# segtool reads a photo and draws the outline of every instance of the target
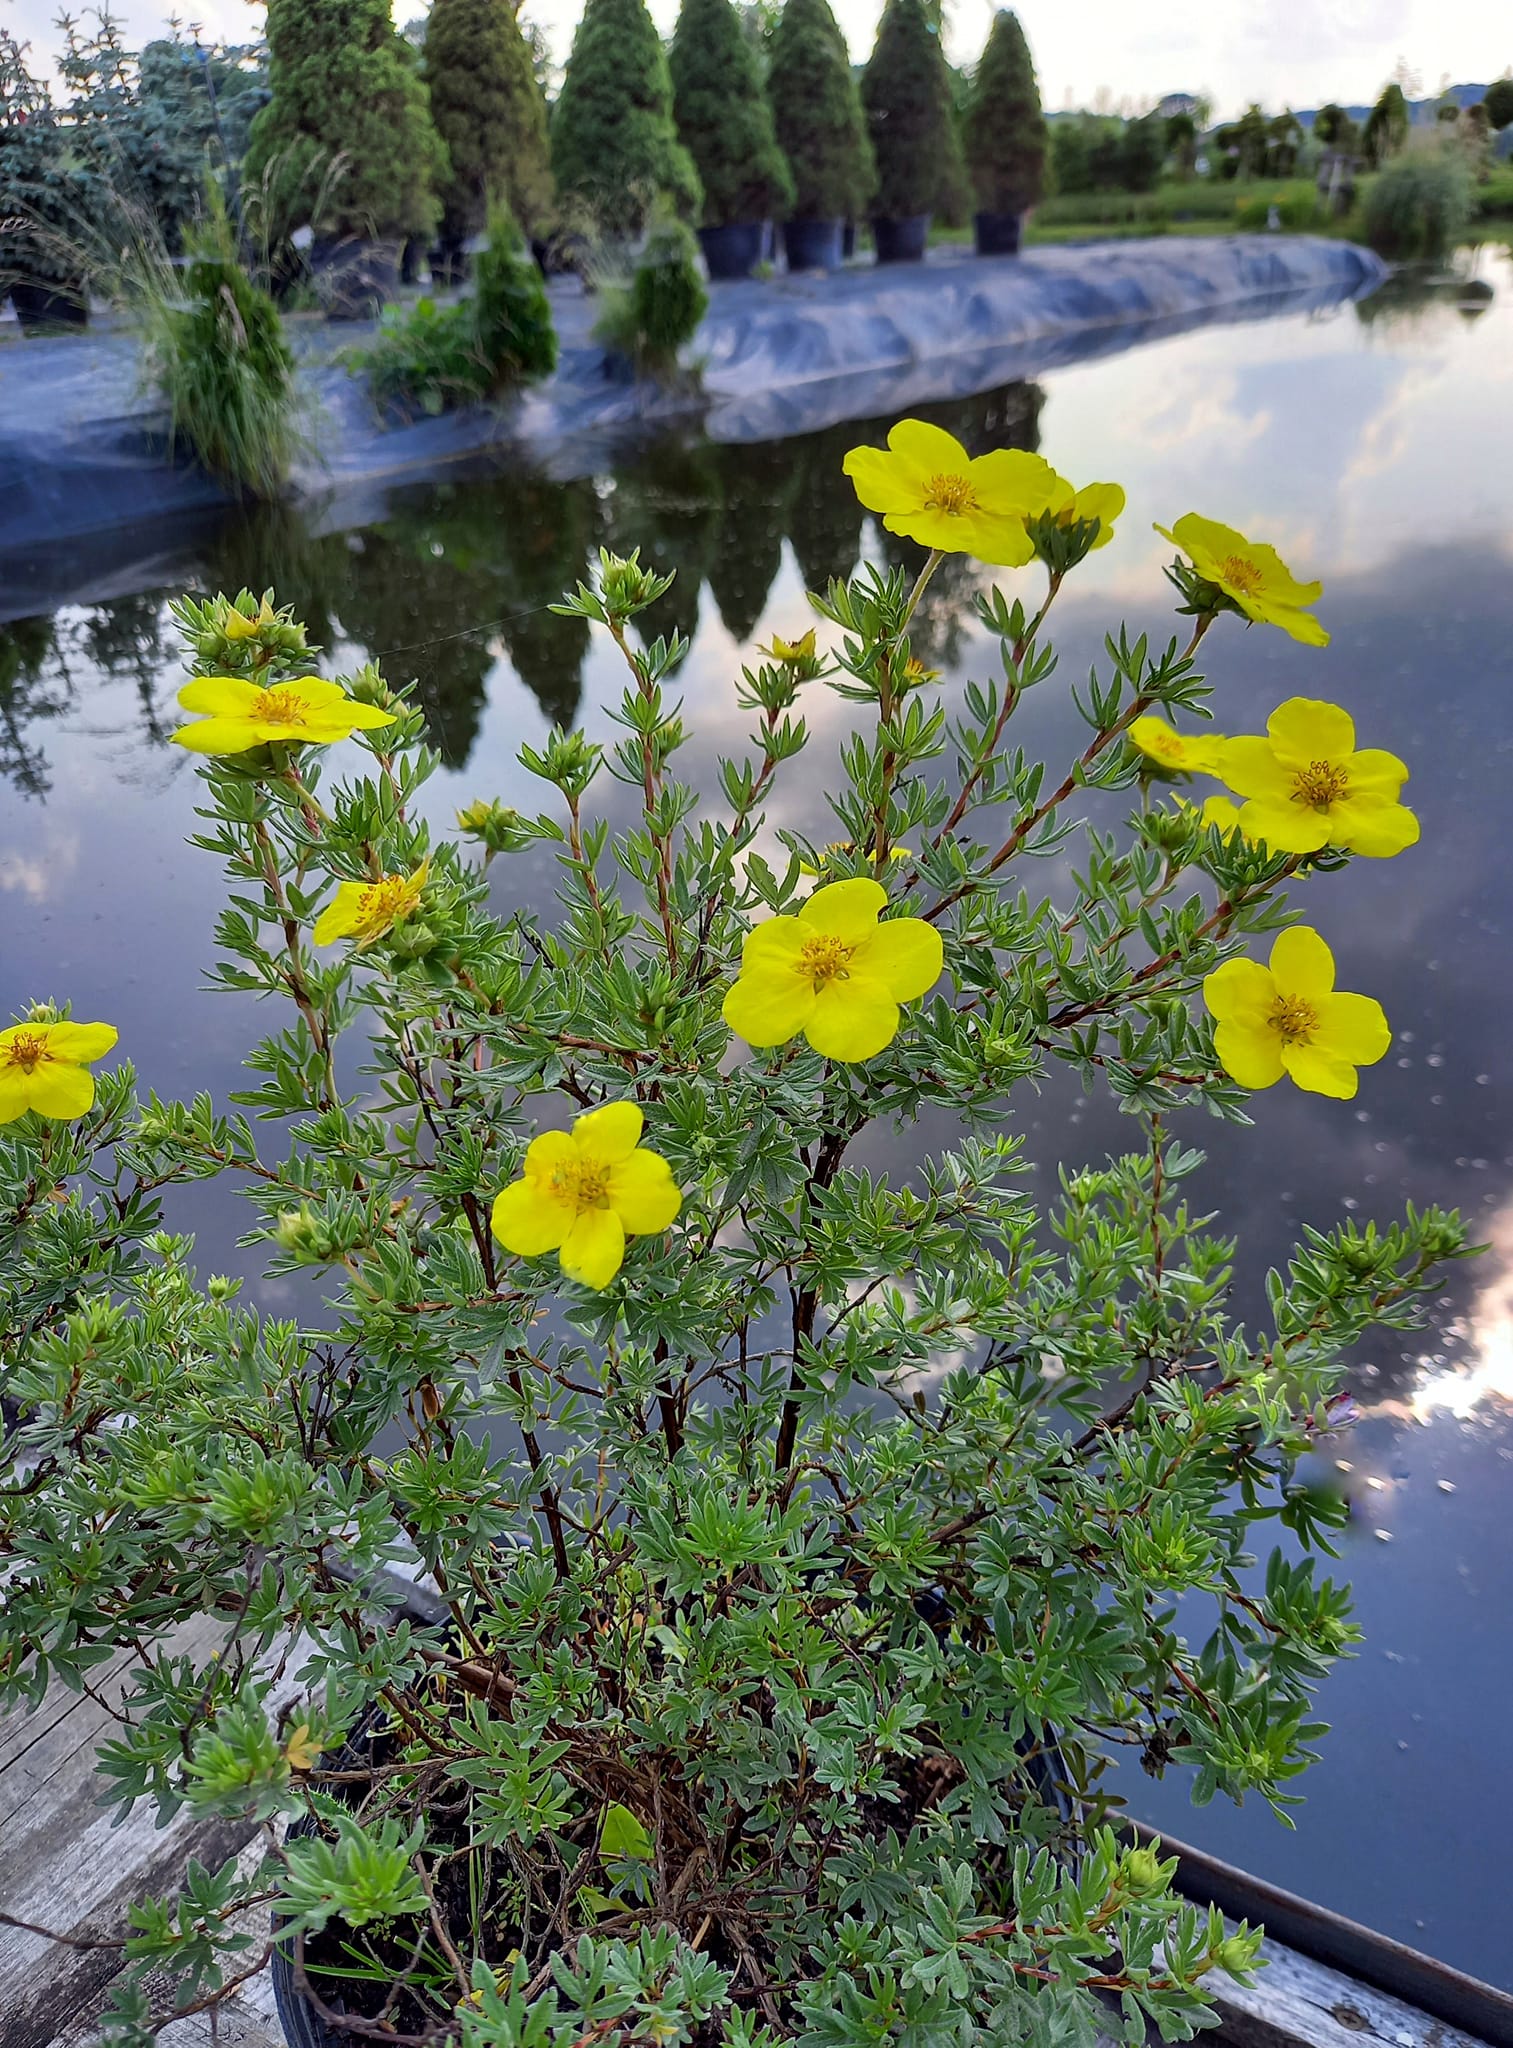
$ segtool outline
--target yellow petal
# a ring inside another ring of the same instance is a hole
[[[1262,576],[1262,592],[1280,604],[1295,608],[1314,605],[1322,595],[1323,586],[1321,581],[1302,583],[1295,578],[1274,547],[1263,543],[1247,543],[1242,551]]]
[[[609,1176],[607,1198],[628,1234],[653,1234],[665,1230],[679,1214],[682,1198],[666,1160],[652,1150],[638,1149],[629,1157],[616,1163]]]
[[[639,1142],[644,1124],[643,1112],[636,1102],[623,1100],[605,1104],[577,1118],[572,1129],[572,1140],[578,1151],[607,1163],[627,1159]]]
[[[264,695],[262,687],[244,678],[212,676],[193,679],[178,692],[177,701],[183,709],[213,716],[243,717],[252,713]]]
[[[348,729],[371,730],[389,726],[397,722],[397,714],[379,707],[347,699],[342,716]]]
[[[1241,809],[1226,797],[1219,794],[1205,799],[1201,809],[1201,820],[1205,827],[1216,827],[1226,839],[1238,831],[1245,837],[1252,836],[1244,832]]]
[[[1291,804],[1295,775],[1279,761],[1269,739],[1258,736],[1239,736],[1218,742],[1213,773],[1240,796],[1272,801],[1285,806]]]
[[[804,1034],[811,1047],[823,1056],[843,1063],[869,1059],[884,1049],[896,1035],[901,1021],[898,1006],[882,982],[854,973],[847,979],[831,982],[818,991]]]
[[[611,1282],[624,1262],[625,1232],[619,1216],[611,1209],[594,1208],[582,1212],[577,1218],[562,1245],[560,1256],[562,1269],[567,1276],[593,1289],[601,1289]]]
[[[1282,931],[1274,942],[1270,958],[1270,969],[1279,991],[1286,996],[1296,995],[1311,1002],[1330,995],[1334,989],[1335,965],[1331,950],[1315,930],[1301,926]]]
[[[524,1163],[524,1174],[531,1179],[548,1179],[556,1166],[568,1161],[576,1162],[578,1155],[572,1137],[566,1131],[550,1130],[538,1134],[528,1146]]]
[[[777,916],[763,921],[748,932],[743,943],[742,956],[742,971],[760,966],[769,969],[781,966],[791,966],[797,961],[805,939],[804,928],[795,916]]]
[[[853,971],[880,983],[897,1004],[923,996],[938,980],[943,969],[943,943],[936,927],[922,919],[906,917],[882,921],[857,944],[853,957]]]
[[[1281,1056],[1285,1070],[1297,1086],[1306,1091],[1341,1100],[1351,1100],[1357,1093],[1358,1079],[1355,1067],[1348,1061],[1332,1054],[1317,1044],[1283,1045]]]
[[[966,553],[990,566],[1019,567],[1027,565],[1034,557],[1035,550],[1020,514],[997,515],[986,512],[959,517],[954,523],[960,531],[949,551]]]
[[[1349,761],[1350,796],[1366,794],[1396,798],[1409,775],[1406,765],[1396,756],[1383,749],[1364,749],[1354,753]]]
[[[1042,456],[1020,449],[992,450],[970,464],[970,481],[980,504],[989,512],[1015,512],[1023,516],[1034,516],[1054,504],[1059,494],[1071,498],[1071,490]]]
[[[47,1049],[55,1058],[78,1064],[95,1061],[107,1054],[118,1042],[118,1033],[115,1027],[99,1022],[84,1023],[61,1022],[46,1027]]]
[[[535,1257],[561,1247],[574,1223],[576,1211],[552,1197],[539,1182],[522,1178],[505,1187],[494,1200],[491,1217],[492,1232],[505,1248],[518,1256]]]
[[[1259,1090],[1275,1084],[1283,1076],[1282,1039],[1269,1028],[1222,1020],[1215,1029],[1215,1050],[1222,1068],[1243,1087]]]
[[[762,966],[744,971],[727,991],[722,1006],[722,1017],[729,1029],[753,1047],[761,1048],[786,1043],[804,1030],[817,1002],[812,981],[788,971]]]
[[[927,422],[911,418],[899,421],[888,431],[889,450],[927,479],[936,475],[967,475],[971,460],[965,447],[946,431]]]
[[[1274,600],[1263,594],[1238,594],[1237,600],[1248,615],[1259,622],[1274,624],[1295,640],[1303,644],[1322,647],[1329,644],[1330,634],[1311,613]]]
[[[1330,813],[1283,799],[1267,798],[1248,801],[1239,811],[1240,827],[1247,838],[1265,843],[1274,852],[1305,853],[1317,851],[1332,841],[1335,836]]]
[[[1256,961],[1237,958],[1225,962],[1206,976],[1203,985],[1205,1006],[1217,1020],[1261,1025],[1278,998],[1276,984],[1269,970]]]
[[[1374,999],[1358,994],[1345,992],[1334,994],[1321,1008],[1319,1024],[1313,1035],[1313,1042],[1327,1053],[1358,1065],[1372,1065],[1384,1057],[1392,1042],[1392,1034],[1382,1006]]]
[[[1100,549],[1113,538],[1114,523],[1126,507],[1126,494],[1122,486],[1110,483],[1093,483],[1078,491],[1073,502],[1073,517],[1079,521],[1097,520],[1100,532],[1092,545]]]
[[[178,728],[170,736],[172,742],[189,750],[209,755],[232,755],[246,751],[262,743],[262,737],[257,729],[244,718],[218,717]]]
[[[91,1108],[96,1088],[93,1077],[86,1067],[53,1061],[45,1061],[37,1066],[30,1078],[28,1094],[30,1107],[43,1115],[56,1120],[69,1120],[83,1115]]]
[[[917,484],[886,452],[870,447],[858,447],[847,454],[843,462],[844,473],[850,478],[860,503],[869,510],[885,514],[903,511],[919,505],[920,495]]]
[[[1353,721],[1341,707],[1322,700],[1293,697],[1280,704],[1268,719],[1268,733],[1277,756],[1283,763],[1303,765],[1322,760],[1342,761],[1353,753],[1355,736]]]
[[[873,879],[861,877],[842,880],[813,891],[799,913],[800,921],[811,928],[853,944],[875,930],[878,914],[887,902],[887,891]]]
[[[1391,858],[1420,839],[1420,822],[1413,812],[1400,804],[1352,795],[1330,808],[1330,836],[1333,843],[1370,858]]]
[[[363,901],[366,885],[354,882],[345,882],[339,885],[336,896],[315,922],[312,934],[315,944],[324,946],[353,933],[361,922]]]
[[[30,1078],[18,1065],[0,1065],[0,1126],[12,1122],[26,1113],[30,1107]]]
[[[1230,555],[1247,556],[1251,544],[1237,530],[1194,513],[1188,513],[1179,518],[1170,530],[1158,526],[1156,530],[1187,554],[1201,574],[1207,575],[1210,569]]]

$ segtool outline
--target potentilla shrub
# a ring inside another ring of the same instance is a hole
[[[214,976],[282,1007],[230,1109],[140,1096],[112,1025],[39,1000],[0,1033],[0,1325],[12,1422],[0,1447],[0,1705],[122,1659],[125,1695],[97,1758],[111,1802],[272,1825],[186,1895],[137,1905],[111,2040],[149,2040],[148,1972],[212,2006],[279,1948],[289,1987],[340,2034],[471,2048],[851,2047],[853,2043],[1184,2039],[1206,2020],[1214,1970],[1251,1974],[1259,1938],[1173,1896],[1173,1862],[1096,1824],[1098,1776],[1111,1753],[1285,1810],[1321,1733],[1313,1694],[1356,1637],[1347,1592],[1316,1568],[1344,1505],[1294,1481],[1298,1460],[1335,1427],[1343,1351],[1370,1327],[1409,1328],[1464,1235],[1444,1212],[1313,1230],[1243,1325],[1228,1306],[1235,1247],[1189,1204],[1194,1113],[1243,1120],[1253,1090],[1300,1087],[1324,1120],[1371,1084],[1392,1035],[1375,999],[1335,985],[1333,873],[1410,850],[1420,830],[1372,712],[1293,694],[1256,734],[1222,735],[1224,645],[1239,620],[1284,633],[1324,681],[1319,595],[1262,542],[1191,512],[1170,528],[1181,629],[1162,644],[1114,630],[1078,704],[1086,734],[1073,759],[1042,762],[1015,741],[1024,699],[1063,690],[1047,628],[1062,585],[1114,538],[1124,493],[908,420],[844,460],[861,504],[921,565],[835,581],[729,681],[749,737],[696,794],[686,710],[664,687],[683,644],[637,633],[668,581],[651,562],[607,554],[559,610],[618,649],[626,682],[606,741],[559,729],[520,750],[540,811],[481,794],[442,832],[423,800],[437,762],[411,695],[371,666],[333,680],[273,594],[182,602],[184,746],[203,764],[198,847],[227,872]],[[1128,1155],[1064,1169],[1044,1211],[1031,1200],[1017,1116],[1053,1064],[1129,1112]],[[265,1314],[161,1218],[164,1192],[225,1178],[245,1192],[250,1233],[292,1311]],[[920,599],[947,558],[980,574],[979,621],[1000,670],[948,691],[912,648]],[[373,1589],[391,1559],[429,1577],[432,1606],[399,1622]],[[515,908],[543,858],[556,867],[550,920]],[[840,763],[812,761],[811,721],[841,712]],[[1131,800],[1121,826],[1090,826],[1085,791]]]

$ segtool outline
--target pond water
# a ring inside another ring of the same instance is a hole
[[[1117,477],[1131,500],[1116,542],[1079,571],[1058,608],[1062,678],[1082,677],[1120,616],[1164,638],[1173,629],[1155,521],[1195,508],[1276,542],[1295,567],[1326,579],[1327,653],[1224,620],[1204,646],[1223,728],[1255,731],[1285,695],[1322,694],[1349,707],[1364,738],[1409,760],[1422,847],[1312,884],[1345,985],[1382,999],[1398,1040],[1349,1105],[1278,1089],[1256,1100],[1253,1132],[1191,1122],[1177,1134],[1210,1148],[1203,1193],[1244,1240],[1243,1287],[1285,1254],[1301,1224],[1396,1210],[1404,1198],[1462,1205],[1491,1252],[1448,1279],[1432,1331],[1367,1348],[1354,1373],[1361,1423],[1317,1461],[1352,1504],[1343,1550],[1368,1642],[1331,1680],[1321,1704],[1334,1729],[1292,1834],[1258,1804],[1189,1811],[1183,1778],[1126,1785],[1134,1809],[1218,1854],[1512,1989],[1500,1872],[1513,1826],[1505,1731],[1513,1652],[1513,1086],[1505,1023],[1513,991],[1507,857],[1513,749],[1513,263],[1483,254],[1480,293],[1388,291],[1361,305],[1194,333],[926,411],[972,445],[1036,445],[1071,478]],[[539,807],[515,750],[573,716],[602,739],[621,684],[612,650],[545,609],[603,541],[679,571],[658,623],[693,635],[679,679],[693,733],[684,769],[711,789],[715,758],[744,739],[730,686],[744,647],[807,624],[802,590],[882,547],[839,471],[842,453],[881,422],[774,445],[658,444],[579,482],[485,473],[389,492],[360,530],[323,532],[318,516],[284,511],[213,521],[173,570],[174,587],[275,587],[339,664],[379,657],[394,680],[417,678],[446,765],[427,795],[436,820],[478,795]],[[226,1094],[261,1016],[200,986],[221,886],[213,861],[185,848],[197,789],[190,759],[167,745],[178,678],[162,588],[0,625],[0,1002],[54,995],[117,1024],[145,1087]],[[1110,1105],[1058,1084],[1021,1105],[1021,1123],[1040,1161],[1099,1159],[1135,1134]],[[994,660],[970,610],[980,571],[956,562],[929,592],[924,636],[953,688]],[[823,791],[847,707],[816,696],[808,786],[775,818],[824,839]],[[1020,741],[1061,763],[1082,743],[1066,690],[1053,683],[1024,705]],[[206,1264],[235,1270],[236,1203],[216,1190],[194,1210]],[[499,903],[552,912],[548,864],[500,862]]]

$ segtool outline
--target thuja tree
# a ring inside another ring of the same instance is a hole
[[[1404,147],[1412,119],[1402,88],[1395,81],[1385,87],[1367,117],[1363,131],[1363,147],[1372,166],[1379,167]]]
[[[795,184],[792,218],[809,221],[856,217],[865,210],[876,184],[876,172],[863,109],[843,37],[827,0],[787,0],[771,37],[768,88],[778,139]]]
[[[398,46],[386,0],[268,0],[267,21],[271,99],[252,122],[245,172],[247,182],[266,185],[272,222],[285,230],[309,221],[319,233],[389,237],[425,236],[433,232],[441,210],[436,192],[447,172],[446,154],[431,119],[425,86]]]
[[[435,124],[450,156],[450,176],[443,189],[442,237],[455,245],[483,228],[491,201],[504,205],[529,235],[543,235],[551,224],[552,188],[545,103],[535,77],[531,52],[510,0],[435,0],[427,21],[423,68]]]
[[[1022,704],[1063,690],[1047,625],[1061,588],[1114,533],[1122,492],[1068,483],[1027,451],[969,457],[944,430],[909,421],[844,460],[860,501],[923,565],[837,581],[730,682],[750,736],[695,788],[689,726],[664,686],[681,644],[636,633],[667,582],[653,564],[606,554],[561,607],[625,663],[612,740],[557,729],[520,752],[541,810],[479,798],[442,831],[423,718],[375,667],[322,679],[301,625],[270,596],[183,602],[185,746],[204,762],[196,845],[226,869],[214,980],[283,1007],[230,1112],[138,1094],[112,1027],[38,1001],[0,1034],[0,1316],[9,1421],[0,1453],[0,1706],[118,1660],[122,1692],[98,1758],[110,1800],[233,1820],[258,1846],[135,1908],[111,2039],[138,2048],[164,2020],[143,1979],[169,1971],[202,2010],[280,1950],[292,1992],[359,2037],[485,2048],[998,2041],[1185,2038],[1204,2020],[1214,1971],[1250,1972],[1258,1939],[1174,1898],[1171,1862],[1100,1827],[1097,1774],[1110,1752],[1284,1809],[1321,1733],[1312,1695],[1355,1635],[1346,1592],[1317,1569],[1344,1505],[1295,1481],[1299,1460],[1333,1428],[1343,1352],[1373,1325],[1407,1328],[1463,1233],[1443,1212],[1313,1230],[1244,1323],[1228,1303],[1235,1250],[1191,1204],[1190,1114],[1242,1119],[1252,1090],[1294,1085],[1335,1118],[1391,1042],[1377,1003],[1337,989],[1328,942],[1288,902],[1328,926],[1338,869],[1412,847],[1403,765],[1322,698],[1289,698],[1258,735],[1220,736],[1225,638],[1248,619],[1326,669],[1316,597],[1268,547],[1192,513],[1171,528],[1180,629],[1163,643],[1115,629],[1075,702],[1086,729],[1073,758],[1044,762],[1015,737]],[[1128,1156],[1065,1168],[1044,1213],[1031,1201],[1018,1117],[1055,1066],[1129,1112]],[[224,1178],[244,1190],[248,1233],[292,1311],[263,1315],[161,1223],[164,1191]],[[979,564],[983,670],[951,692],[910,652],[918,605],[950,557]],[[431,1582],[397,1624],[373,1582],[397,1558]],[[544,859],[554,868],[552,919],[516,912]],[[805,777],[812,720],[846,735]]]
[[[777,139],[761,72],[760,54],[731,0],[683,0],[669,56],[677,132],[694,162],[703,190],[702,223],[708,227],[753,222],[784,215],[793,198],[793,183]]]
[[[861,93],[876,164],[877,184],[871,207],[880,216],[899,218],[954,208],[962,187],[961,159],[952,108],[952,83],[939,40],[920,0],[886,0],[872,55],[863,74]]]
[[[977,209],[993,213],[1022,213],[1037,204],[1044,190],[1047,131],[1031,55],[1016,13],[1003,8],[996,15],[971,85],[964,127],[964,151]]]
[[[551,125],[551,159],[559,189],[605,231],[616,236],[638,233],[663,199],[682,217],[695,215],[701,199],[698,173],[675,128],[667,56],[643,0],[587,0],[572,46]]]

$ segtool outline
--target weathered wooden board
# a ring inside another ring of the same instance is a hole
[[[1205,2037],[1230,2048],[1484,2048],[1475,2038],[1428,2016],[1397,1999],[1314,1962],[1269,1939],[1261,1951],[1269,1963],[1253,1987],[1243,1988],[1226,1976],[1217,1988],[1222,2023],[1218,2033]]]

